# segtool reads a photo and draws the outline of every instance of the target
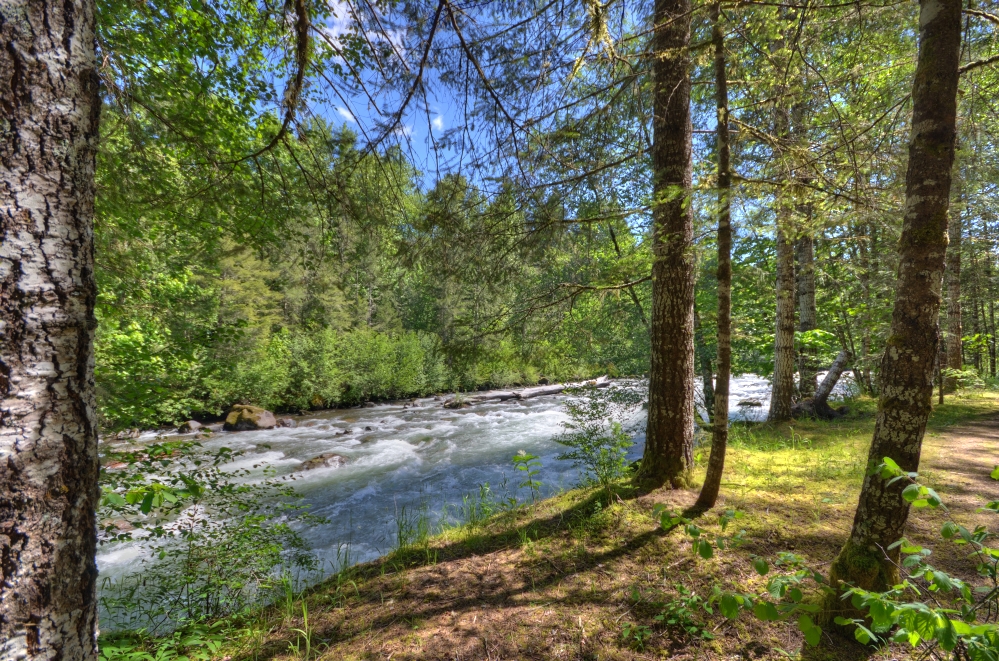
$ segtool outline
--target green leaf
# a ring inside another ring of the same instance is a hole
[[[724,616],[729,619],[734,619],[738,617],[739,609],[739,603],[735,596],[731,594],[724,594],[721,598],[719,605],[721,611]]]
[[[903,499],[910,503],[912,503],[918,499],[921,493],[922,487],[917,484],[910,484],[903,490],[902,495]]]
[[[762,558],[755,558],[753,561],[753,566],[756,571],[759,575],[766,575],[769,571],[769,566],[767,562]]]
[[[816,646],[820,642],[821,634],[821,628],[815,625],[811,618],[807,615],[801,615],[797,622],[799,628],[805,636],[806,642],[811,646]]]
[[[780,614],[775,605],[769,602],[764,601],[760,601],[755,604],[753,611],[754,615],[759,619],[763,621],[775,621],[780,619]]]
[[[958,526],[954,522],[948,521],[942,526],[941,531],[941,536],[945,539],[951,539],[957,534],[958,530]]]
[[[958,637],[953,625],[949,619],[946,619],[943,625],[937,628],[936,633],[936,638],[942,648],[946,651],[951,651],[957,646]]]
[[[697,546],[697,551],[700,556],[705,559],[710,559],[713,555],[713,548],[711,544],[707,539],[701,539],[696,542]]]
[[[990,477],[995,480],[999,480],[999,465],[997,465],[990,474]]]

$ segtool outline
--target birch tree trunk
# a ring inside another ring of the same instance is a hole
[[[3,0],[0,9],[0,104],[3,110],[0,151],[0,415],[0,659],[96,660],[96,519],[98,466],[93,374],[94,301],[93,250],[94,176],[99,107],[93,1]]]
[[[832,566],[830,576],[833,586],[843,580],[867,590],[884,591],[898,582],[898,548],[888,548],[901,538],[910,508],[900,495],[904,485],[900,480],[889,486],[886,480],[870,471],[886,457],[893,458],[904,471],[917,471],[926,422],[931,406],[933,369],[938,343],[938,318],[947,239],[948,208],[955,146],[956,102],[961,26],[961,2],[957,0],[921,0],[919,53],[912,94],[913,111],[906,178],[906,195],[892,321],[881,363],[879,408],[865,477],[850,536]],[[849,606],[836,596],[826,606],[831,612]]]
[[[655,0],[653,21],[655,28],[652,40],[654,99],[652,162],[654,195],[651,335],[651,359],[647,437],[643,458],[635,480],[642,488],[678,487],[686,485],[693,459],[694,407],[694,337],[693,318],[694,278],[693,221],[689,201],[692,176],[689,53],[691,1],[687,0]]]
[[[726,57],[720,3],[716,2],[711,7],[717,120],[718,173],[717,286],[718,307],[717,314],[717,373],[715,387],[711,447],[706,476],[695,507],[709,509],[716,503],[724,470],[725,456],[727,449],[731,363],[731,249],[732,239],[730,205],[731,177]]]

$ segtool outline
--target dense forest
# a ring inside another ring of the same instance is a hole
[[[659,658],[999,659],[999,555],[989,517],[999,510],[997,358],[999,8],[957,0],[804,2],[345,0],[4,0],[0,5],[0,394],[0,660]]]

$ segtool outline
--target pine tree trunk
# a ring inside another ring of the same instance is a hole
[[[988,221],[983,217],[982,226],[985,247],[984,262],[984,299],[987,303],[987,316],[983,300],[983,317],[987,338],[987,345],[989,364],[989,375],[994,377],[996,372],[996,348],[995,325],[993,276],[992,270],[993,266],[993,252],[992,241]]]
[[[970,307],[972,327],[972,334],[975,339],[972,345],[973,349],[973,356],[972,361],[976,371],[980,373],[982,360],[980,339],[981,335],[981,327],[979,321],[979,285],[978,280],[979,270],[977,266],[974,250],[974,243],[971,243],[971,268]]]
[[[864,306],[860,316],[861,332],[861,345],[859,362],[862,366],[858,369],[855,361],[854,372],[857,377],[857,382],[866,394],[874,394],[874,390],[869,367],[870,359],[871,331],[870,310],[874,304],[872,298],[870,282],[871,276],[871,263],[869,257],[870,226],[863,224],[859,229],[864,230],[865,239],[859,242],[858,249],[860,268],[859,278],[863,295]]]
[[[777,264],[775,345],[773,385],[768,420],[772,423],[791,419],[794,390],[795,353],[794,348],[795,318],[794,287],[795,281],[793,244],[789,237],[791,220],[789,207],[783,205],[778,208],[776,251]]]
[[[691,0],[656,0],[654,10],[655,31],[652,38],[654,102],[652,164],[654,194],[651,335],[651,359],[647,437],[643,458],[635,480],[642,488],[677,487],[687,484],[693,459],[694,407],[694,341],[693,314],[695,257],[693,247],[693,220],[689,202],[692,172],[689,58]]]
[[[927,417],[931,408],[933,370],[938,344],[938,318],[947,239],[947,218],[955,144],[956,103],[961,26],[961,2],[957,0],[921,0],[920,45],[912,95],[913,111],[906,182],[906,196],[892,321],[881,363],[879,408],[864,481],[850,536],[831,568],[832,585],[845,581],[868,590],[883,591],[898,582],[898,549],[889,547],[902,536],[910,507],[900,496],[904,485],[900,480],[891,485],[871,470],[889,456],[905,471],[917,471]],[[826,604],[830,613],[848,606],[836,596]]]
[[[0,6],[0,103],[3,109],[3,138],[0,142],[0,364],[0,582],[0,659],[96,660],[96,510],[98,503],[98,465],[93,373],[94,303],[93,251],[94,177],[99,107],[93,1],[5,0]]]
[[[732,237],[730,207],[731,177],[727,81],[727,72],[724,37],[721,20],[720,3],[716,2],[711,8],[717,118],[718,175],[717,286],[718,309],[717,314],[717,357],[712,441],[706,476],[695,507],[705,509],[713,507],[717,500],[723,475],[728,434],[729,400],[731,365],[731,251]]]
[[[799,317],[798,330],[804,332],[817,329],[817,316],[815,295],[814,248],[812,236],[806,234],[799,237],[795,243],[797,294]],[[811,397],[815,392],[817,385],[816,355],[813,349],[803,347],[799,349],[798,371],[799,375],[799,391],[801,398]],[[811,213],[810,206],[806,211],[809,217]]]
[[[948,229],[949,243],[946,256],[947,312],[946,355],[946,368],[960,371],[963,367],[962,344],[962,314],[960,296],[962,222],[961,212],[951,213],[950,223]],[[944,377],[944,391],[953,392],[957,386],[956,379],[952,377]]]

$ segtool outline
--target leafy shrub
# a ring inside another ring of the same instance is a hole
[[[300,505],[293,489],[281,480],[252,476],[248,469],[230,470],[225,466],[240,455],[224,447],[211,453],[192,441],[154,444],[135,452],[113,452],[107,457],[118,469],[101,471],[102,496],[99,512],[102,544],[143,539],[150,553],[140,561],[140,569],[116,581],[104,581],[100,598],[105,628],[143,630],[152,634],[194,622],[227,616],[269,599],[280,570],[309,571],[315,569],[315,559],[292,524],[314,520]]]
[[[569,390],[570,396],[565,405],[571,421],[563,423],[566,431],[554,438],[558,443],[570,449],[559,455],[556,459],[574,462],[573,466],[583,471],[584,479],[602,486],[609,498],[612,483],[624,475],[628,469],[627,454],[633,443],[630,434],[623,429],[622,420],[643,403],[643,394],[639,388],[616,388],[598,389],[594,387]]]

